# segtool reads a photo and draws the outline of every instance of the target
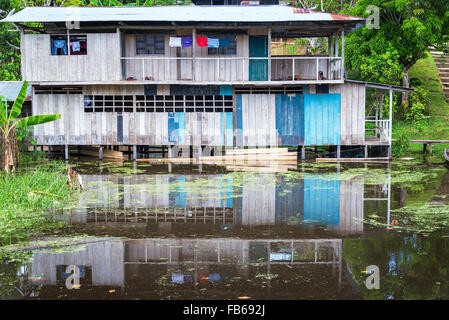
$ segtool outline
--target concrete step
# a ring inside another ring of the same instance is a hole
[[[443,68],[449,68],[449,63],[442,64],[440,63],[435,64],[437,65],[438,69]]]
[[[441,79],[442,78],[449,77],[449,71],[439,71],[438,73]]]

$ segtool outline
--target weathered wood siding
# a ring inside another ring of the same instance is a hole
[[[336,85],[330,85],[329,92],[332,93],[341,93],[341,145],[365,145],[365,130],[364,126],[365,114],[365,103],[366,99],[365,94],[365,84],[351,83],[345,82],[347,83]]]
[[[87,34],[87,55],[63,56],[51,56],[51,46],[50,35],[46,34],[24,34],[22,38],[21,48],[22,56],[22,71],[23,79],[27,81],[94,81],[121,80],[120,47],[120,38],[119,34],[113,33],[100,33],[96,34]]]
[[[232,113],[218,112],[189,113],[147,112],[123,112],[123,139],[119,142],[118,135],[118,114],[114,112],[84,112],[84,95],[74,94],[35,94],[33,101],[33,115],[59,113],[63,116],[57,121],[39,125],[34,128],[34,138],[39,145],[94,145],[98,144],[105,145],[168,145],[172,144],[187,145],[232,146],[233,140]],[[86,86],[83,91],[85,95],[144,95],[144,86],[105,86]],[[174,123],[174,118],[178,119],[178,123]]]
[[[237,130],[237,146],[273,146],[277,145],[278,136],[276,129],[276,96],[273,94],[238,94],[236,97],[236,104],[237,122],[236,126]]]

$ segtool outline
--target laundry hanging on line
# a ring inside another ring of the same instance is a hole
[[[197,37],[197,45],[201,47],[207,47],[208,42],[208,38],[204,37]]]
[[[217,38],[208,38],[207,45],[210,48],[218,48],[219,46],[219,39]]]
[[[182,39],[179,37],[170,37],[169,40],[169,46],[172,47],[182,47]]]
[[[81,48],[80,42],[79,41],[75,41],[71,43],[73,52],[79,52]]]
[[[228,38],[219,38],[219,47],[229,47],[230,45],[230,39]]]
[[[193,38],[191,37],[182,37],[181,39],[181,43],[183,48],[190,47],[192,47],[193,42]]]

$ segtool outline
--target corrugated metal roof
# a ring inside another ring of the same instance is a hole
[[[0,84],[0,96],[5,96],[8,100],[13,101],[16,99],[20,91],[23,84],[23,82],[17,81],[1,81]],[[32,89],[30,84],[28,87],[26,101],[30,101],[32,96]]]
[[[366,19],[357,17],[313,11],[284,5],[236,6],[193,6],[165,6],[143,7],[28,7],[17,13],[0,21],[3,22],[34,22],[53,23],[69,21],[90,22],[119,22],[130,21],[153,22],[158,21],[191,22],[297,22],[317,21],[326,22],[339,21],[344,23],[345,21],[353,23],[359,21],[363,21]]]
[[[356,80],[348,80],[348,79],[344,81],[347,82],[364,84],[367,86],[366,87],[384,90],[387,90],[392,89],[393,91],[404,92],[413,92],[416,90],[413,88],[407,88],[402,86],[387,84],[377,83],[364,81]]]

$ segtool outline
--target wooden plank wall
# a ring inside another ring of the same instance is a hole
[[[29,264],[30,276],[43,279],[44,283],[48,285],[53,285],[57,284],[57,265],[67,265],[88,266],[92,267],[92,285],[97,286],[123,286],[125,277],[124,272],[124,245],[122,241],[105,241],[87,245],[83,250],[74,252],[60,253],[52,253],[36,251],[33,255],[33,261]]]
[[[126,74],[125,78],[133,77],[139,80],[143,80],[147,77],[151,77],[155,80],[162,81],[177,80],[177,63],[176,59],[168,60],[145,59],[142,64],[142,59],[133,59],[131,60],[126,60],[125,66]],[[127,34],[125,37],[125,49],[126,57],[147,58],[177,57],[176,48],[169,47],[169,36],[165,37],[165,55],[157,54],[142,54],[136,55],[136,35]],[[143,66],[144,71],[141,70]]]
[[[341,145],[365,145],[365,130],[364,126],[365,114],[365,103],[366,99],[365,94],[365,85],[363,84],[345,82],[344,84],[334,85],[330,85],[329,92],[332,93],[341,93]]]
[[[341,140],[340,135],[340,108],[341,98],[340,94],[304,94],[304,144],[307,145],[339,145]]]
[[[133,77],[139,80],[144,80],[145,77],[151,77],[157,81],[192,80],[192,62],[188,60],[182,60],[178,62],[176,59],[167,60],[145,59],[143,65],[141,59],[132,59],[126,60],[126,78]],[[239,81],[248,80],[249,74],[249,68],[247,59],[242,64],[242,59],[233,60],[225,59],[220,60],[217,69],[217,59],[211,60],[199,60],[195,61],[195,81],[203,82],[212,81]],[[126,57],[148,58],[175,57],[179,54],[180,57],[192,57],[192,48],[175,48],[169,47],[169,34],[165,39],[165,55],[136,55],[136,35],[125,35],[126,51]],[[217,58],[248,57],[249,53],[247,35],[237,35],[237,55],[208,55],[208,47],[200,47],[194,44],[195,56],[200,57]],[[142,65],[145,71],[142,74]]]
[[[46,34],[24,34],[22,40],[22,69],[23,79],[27,81],[94,81],[121,80],[120,47],[120,36],[116,33],[100,33],[96,34],[87,34],[87,55],[65,56],[51,56],[51,46],[50,35]]]
[[[274,94],[240,94],[236,96],[237,110],[237,124],[238,146],[277,146],[276,116],[276,100]]]

